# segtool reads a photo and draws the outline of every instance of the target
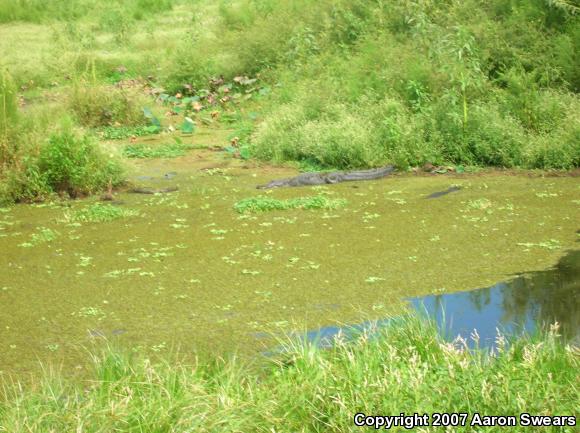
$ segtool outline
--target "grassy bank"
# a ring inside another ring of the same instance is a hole
[[[66,372],[49,374],[26,390],[11,386],[3,387],[6,398],[0,404],[0,431],[13,433],[76,432],[330,432],[364,431],[352,424],[355,413],[394,415],[401,413],[465,412],[492,415],[518,415],[523,412],[539,415],[578,415],[578,351],[565,346],[558,338],[556,327],[539,339],[518,341],[506,347],[503,338],[498,338],[498,350],[493,357],[482,351],[466,351],[463,342],[444,343],[432,326],[419,320],[413,319],[389,326],[378,339],[363,338],[353,343],[338,343],[333,349],[321,350],[299,343],[286,342],[287,352],[277,361],[268,361],[264,369],[251,369],[236,360],[220,361],[189,366],[169,361],[155,362],[110,351],[94,359],[94,374],[90,381],[75,384]],[[572,432],[577,427],[546,427],[542,431]],[[488,432],[506,431],[504,427],[485,427]],[[440,431],[432,428],[421,431]]]
[[[578,17],[554,6],[557,2],[537,1],[450,2],[398,1],[391,2],[319,2],[329,6],[316,19],[319,24],[308,22],[298,29],[293,28],[275,52],[286,52],[284,71],[278,66],[273,73],[282,86],[274,96],[272,105],[257,128],[251,145],[255,156],[278,161],[297,160],[316,165],[346,168],[374,166],[394,162],[401,167],[415,166],[428,162],[489,166],[569,169],[580,164],[580,125],[578,96],[577,54]]]
[[[44,142],[65,117],[84,129],[119,127],[142,129],[147,123],[141,110],[149,105],[158,113],[174,112],[193,118],[193,124],[223,121],[237,129],[241,155],[277,162],[297,162],[307,169],[371,167],[395,162],[401,169],[430,162],[436,165],[465,165],[569,170],[580,165],[579,65],[580,6],[573,0],[511,0],[440,2],[421,0],[373,1],[315,0],[222,0],[218,2],[205,0],[104,2],[99,0],[51,1],[0,1],[0,67],[15,77],[13,100],[26,106],[27,118],[34,120],[11,135],[4,133],[2,146],[22,149],[14,159],[20,179],[28,157],[38,152],[38,146],[22,145],[22,136],[37,132],[28,142]],[[19,199],[34,195],[19,188],[4,186],[1,195]],[[142,86],[165,90],[164,105],[139,90]],[[0,125],[14,122],[14,103],[1,114]],[[10,176],[0,174],[0,184],[14,183]],[[161,131],[171,122],[161,115]],[[188,98],[186,104],[171,94]]]

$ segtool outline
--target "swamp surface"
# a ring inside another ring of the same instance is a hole
[[[100,344],[117,344],[150,354],[178,351],[185,356],[238,352],[252,356],[272,346],[273,341],[262,336],[382,319],[404,313],[412,308],[411,299],[490,287],[521,274],[551,268],[569,251],[577,248],[580,215],[580,183],[576,177],[545,177],[525,172],[418,176],[404,173],[374,181],[260,191],[255,187],[276,178],[294,176],[297,170],[246,162],[206,148],[190,150],[185,156],[171,159],[142,159],[132,163],[131,184],[156,189],[178,186],[177,192],[151,195],[119,191],[111,205],[123,210],[124,217],[103,223],[84,218],[98,202],[98,198],[20,205],[0,210],[0,373],[19,377],[39,370],[40,362],[60,364],[81,374],[86,368],[87,350]],[[241,200],[259,196],[280,199],[321,196],[343,203],[334,209],[297,209],[239,213],[233,206]],[[206,130],[183,140],[198,146],[225,144],[229,130]],[[171,140],[164,137],[140,140],[152,145]],[[548,284],[535,290],[554,291],[554,296],[565,296]],[[452,189],[449,193],[427,200],[428,195]]]

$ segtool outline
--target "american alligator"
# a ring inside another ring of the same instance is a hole
[[[358,181],[378,179],[393,173],[396,170],[394,166],[390,165],[380,168],[367,170],[353,171],[346,172],[342,171],[325,173],[304,173],[292,178],[274,180],[266,184],[257,186],[258,189],[264,189],[280,187],[290,187],[316,185],[331,184],[348,181]]]
[[[446,190],[433,193],[426,197],[424,198],[428,199],[432,199],[441,197],[450,193],[459,191],[461,188],[458,186],[451,186]]]
[[[178,187],[174,186],[175,187],[169,187],[158,189],[153,188],[137,187],[130,190],[129,192],[133,193],[144,194],[149,194],[168,193],[178,191]]]

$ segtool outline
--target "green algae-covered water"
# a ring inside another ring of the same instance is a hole
[[[263,166],[232,159],[219,152],[195,150],[183,157],[169,160],[143,160],[135,164],[130,180],[135,184],[157,188],[179,186],[178,192],[155,195],[118,193],[116,206],[124,210],[126,216],[109,222],[87,222],[79,218],[97,199],[18,206],[0,211],[0,370],[3,375],[21,375],[36,371],[41,363],[62,363],[66,368],[83,373],[88,349],[109,342],[151,354],[177,350],[186,357],[199,354],[258,353],[272,342],[256,336],[399,315],[409,308],[407,298],[489,286],[516,273],[546,269],[575,245],[580,218],[580,182],[574,177],[531,177],[527,175],[478,175],[430,176],[398,175],[376,181],[264,191],[256,190],[255,185],[295,174],[293,170]],[[335,209],[303,210],[299,209],[240,214],[233,209],[236,202],[249,197],[260,196],[282,199],[320,195],[347,203]],[[461,188],[432,200],[425,197],[456,185]],[[216,137],[196,135],[196,143]]]

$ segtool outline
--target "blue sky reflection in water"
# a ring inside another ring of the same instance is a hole
[[[580,251],[575,251],[565,255],[554,268],[544,271],[520,275],[510,281],[502,282],[490,287],[464,292],[432,295],[410,299],[413,308],[422,314],[426,314],[435,320],[444,336],[451,341],[460,334],[473,347],[474,341],[469,338],[475,328],[480,338],[479,347],[493,347],[498,329],[504,334],[517,336],[523,332],[533,333],[557,321],[560,325],[560,332],[566,339],[578,342],[580,335]],[[390,319],[370,321],[343,327],[331,326],[307,332],[305,338],[311,341],[316,341],[322,346],[328,346],[341,331],[348,338],[363,332],[386,325]]]

